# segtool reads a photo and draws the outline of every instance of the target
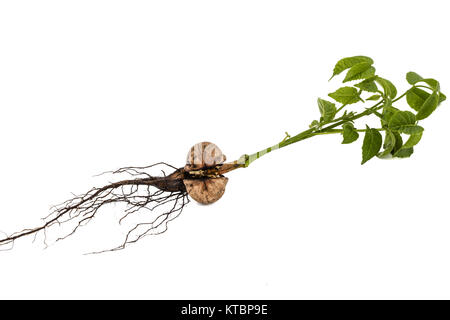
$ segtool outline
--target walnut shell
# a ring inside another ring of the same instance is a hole
[[[202,142],[194,145],[189,151],[187,156],[185,170],[188,171],[196,170],[215,166],[216,165],[224,163],[226,160],[226,156],[222,152],[215,144],[208,142]]]
[[[186,189],[190,197],[191,197],[196,201],[202,204],[210,204],[215,202],[221,198],[224,194],[226,185],[229,179],[225,177],[219,177],[217,178],[195,179],[184,179],[183,181],[186,187]]]

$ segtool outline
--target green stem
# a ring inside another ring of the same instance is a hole
[[[342,129],[331,129],[325,132],[317,132],[310,135],[316,135],[331,134],[342,133],[345,131]],[[367,129],[355,129],[355,131],[360,132],[365,132],[369,130]],[[383,131],[387,129],[383,128],[375,128],[375,130],[379,131]]]
[[[338,111],[341,111],[346,105],[347,107],[347,104],[343,104],[341,107],[336,110],[336,114],[340,112]]]
[[[395,99],[391,101],[393,102],[391,103],[393,103],[399,100],[404,97],[407,93],[409,91],[407,91]]]
[[[419,88],[423,88],[433,91],[433,89],[427,86],[421,85],[414,85],[413,87]]]
[[[248,167],[252,162],[266,154],[276,150],[306,139],[317,135],[326,134],[337,133],[342,131],[338,131],[332,130],[335,128],[347,122],[356,120],[360,118],[371,114],[383,107],[384,99],[371,107],[362,112],[346,119],[340,118],[333,121],[336,122],[326,127],[321,129],[313,128],[306,130],[294,136],[284,140],[270,147],[257,152],[250,155],[245,155],[241,157],[238,161],[240,163],[245,163],[244,167]]]

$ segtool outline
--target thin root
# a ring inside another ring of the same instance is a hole
[[[97,253],[120,250],[150,234],[160,234],[166,232],[168,223],[180,215],[185,206],[189,203],[188,196],[180,177],[179,169],[162,162],[153,165],[142,167],[125,167],[112,171],[101,173],[120,174],[126,174],[130,179],[111,183],[99,188],[93,188],[84,194],[78,195],[52,208],[50,214],[43,219],[44,223],[39,227],[23,230],[4,237],[0,237],[0,250],[10,250],[17,239],[30,235],[34,235],[34,241],[38,233],[43,232],[45,246],[47,246],[47,232],[51,226],[59,226],[72,222],[75,226],[65,235],[56,239],[56,242],[63,240],[72,235],[82,226],[86,225],[97,215],[100,208],[107,204],[116,203],[121,203],[126,205],[123,216],[119,220],[120,224],[130,215],[142,210],[154,211],[159,208],[164,211],[156,216],[151,222],[136,223],[128,232],[120,245],[115,248],[92,253]],[[162,169],[163,177],[154,177],[144,170],[163,165],[176,171],[168,177]]]

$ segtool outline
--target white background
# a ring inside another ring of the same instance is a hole
[[[316,100],[337,88],[339,81],[327,82],[336,61],[344,56],[367,55],[374,58],[378,74],[392,80],[402,92],[408,87],[404,77],[409,70],[440,80],[444,93],[450,93],[447,31],[450,27],[447,1],[236,1],[1,1],[0,6],[0,105],[1,111],[0,230],[8,233],[39,224],[51,206],[105,181],[92,175],[126,165],[145,165],[163,160],[182,167],[188,148],[202,140],[215,142],[231,160],[281,141],[285,131],[294,134],[305,129],[318,115]],[[115,223],[121,207],[105,207],[94,221],[72,237],[42,250],[42,240],[24,239],[16,243],[14,250],[0,253],[0,298],[133,298],[156,299],[183,298],[286,298],[290,299],[341,298],[450,298],[450,225],[448,189],[449,173],[448,125],[450,110],[447,102],[422,123],[426,131],[412,158],[403,160],[372,160],[361,167],[361,139],[352,145],[341,145],[341,136],[320,136],[288,147],[260,159],[249,168],[231,173],[226,193],[218,203],[207,207],[191,203],[163,236],[148,237],[120,252],[86,256],[82,253],[117,245],[123,234],[116,234]]]

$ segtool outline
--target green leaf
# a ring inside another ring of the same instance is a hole
[[[406,79],[409,84],[413,85],[418,82],[424,79],[421,76],[414,72],[408,72],[406,75]]]
[[[323,99],[319,98],[317,100],[319,108],[322,117],[321,121],[328,122],[334,119],[336,113],[336,109],[335,104]]]
[[[389,122],[393,115],[399,111],[401,111],[400,110],[392,106],[388,106],[390,105],[386,106],[385,106],[383,110],[383,118],[386,123],[390,123]]]
[[[446,96],[441,92],[439,92],[439,104],[446,100]]]
[[[403,140],[401,134],[397,132],[393,132],[393,133],[395,137],[395,145],[392,151],[390,153],[394,155],[398,150],[400,150],[403,145]]]
[[[423,133],[424,132],[421,132],[417,134],[412,134],[406,142],[402,147],[401,149],[408,149],[413,147],[418,144],[422,137]]]
[[[407,80],[409,84],[414,85],[419,82],[424,82],[428,84],[433,90],[438,91],[440,90],[440,85],[438,81],[434,79],[430,78],[427,78],[425,79],[416,73],[414,72],[408,72],[406,75],[406,80]]]
[[[397,94],[397,90],[395,86],[388,80],[377,76],[375,79],[375,81],[379,83],[382,87],[386,96],[391,97],[389,98],[394,99]]]
[[[343,134],[343,139],[342,144],[349,144],[355,141],[359,138],[359,134],[358,133],[354,127],[353,124],[348,122],[348,123],[343,124],[343,131],[342,136]]]
[[[375,78],[376,77],[371,77],[359,83],[354,85],[356,87],[364,91],[371,92],[377,92],[378,90],[378,88],[374,80]]]
[[[366,125],[367,130],[365,134],[362,149],[362,160],[361,164],[363,164],[378,154],[379,150],[381,149],[382,141],[382,137],[379,131],[375,129],[370,128]]]
[[[440,89],[440,85],[438,81],[434,79],[429,78],[427,79],[423,79],[419,82],[424,82],[428,84],[434,91],[439,91]]]
[[[396,130],[400,130],[400,128],[402,128],[415,125],[416,121],[416,117],[412,112],[406,111],[396,111],[390,118],[388,124],[389,128]]]
[[[404,158],[410,157],[413,154],[414,150],[413,148],[408,148],[410,149],[402,149],[395,153],[394,155],[395,157]]]
[[[396,141],[394,133],[390,130],[387,129],[385,133],[385,139],[383,145],[384,150],[376,155],[380,158],[383,158],[389,155],[393,150],[396,144]]]
[[[388,124],[389,128],[393,129],[406,134],[417,134],[423,132],[424,128],[416,124],[416,118],[414,114],[408,111],[396,111],[390,118]]]
[[[424,130],[424,128],[418,125],[406,125],[404,126],[400,126],[400,127],[396,129],[400,132],[411,135],[418,134],[422,133]]]
[[[439,96],[438,94],[435,90],[424,102],[422,106],[420,108],[416,116],[417,119],[420,120],[427,118],[437,107],[439,103]]]
[[[313,120],[309,126],[309,128],[315,128],[319,127],[319,122],[317,120]]]
[[[362,62],[366,62],[372,64],[373,64],[373,60],[371,58],[364,56],[353,56],[355,57],[350,57],[344,58],[338,61],[334,68],[332,78],[331,76],[330,80],[335,76],[339,74],[343,71],[352,67],[357,64]]]
[[[404,158],[410,157],[413,154],[414,150],[413,148],[409,148],[407,149],[401,149],[394,154],[395,157]]]
[[[360,97],[356,88],[350,87],[342,87],[332,93],[328,94],[328,96],[339,102],[343,104],[350,104],[355,103],[360,101]]]
[[[369,97],[365,100],[370,100],[375,101],[379,100],[381,97],[380,95],[373,95]]]
[[[399,133],[394,132],[395,136],[396,134],[396,139],[400,140],[400,143],[396,144],[396,145],[391,153],[392,153],[394,157],[404,158],[409,157],[413,154],[414,150],[413,147],[418,144],[422,137],[422,132],[416,134],[412,134],[406,142],[404,145],[402,141],[401,142],[401,137]]]
[[[346,75],[346,76],[343,81],[344,82],[353,81],[351,80],[365,79],[374,76],[375,72],[375,67],[371,66],[373,62],[362,62],[357,64],[356,64],[350,68]]]
[[[413,87],[407,91],[406,98],[408,105],[412,108],[417,111],[421,108],[426,99],[431,95],[427,92],[419,88],[415,87]]]

